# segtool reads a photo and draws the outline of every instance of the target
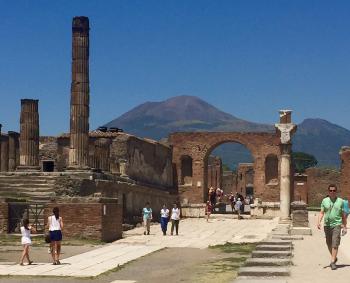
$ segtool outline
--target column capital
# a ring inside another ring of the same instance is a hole
[[[275,128],[279,131],[281,135],[280,138],[281,144],[289,144],[291,141],[291,137],[294,133],[296,131],[297,125],[296,125],[292,123],[285,124],[277,123],[276,125],[275,123]]]

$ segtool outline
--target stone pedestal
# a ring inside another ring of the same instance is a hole
[[[312,233],[311,229],[309,228],[309,224],[307,207],[306,203],[305,203],[301,201],[296,201],[291,203],[292,219],[292,225],[291,234],[294,235],[311,235]]]
[[[68,169],[75,170],[85,170],[89,169],[88,163],[89,153],[89,19],[86,17],[74,17],[72,27],[72,72],[71,95],[71,100],[70,105],[71,109],[70,116],[70,140],[69,163]]]
[[[39,121],[38,104],[38,100],[28,99],[22,99],[21,102],[20,128],[20,144],[19,148],[20,154],[20,164],[16,169],[20,171],[25,170],[35,171],[40,170],[39,161]]]

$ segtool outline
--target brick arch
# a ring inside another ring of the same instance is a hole
[[[250,151],[254,160],[254,184],[255,196],[259,197],[266,201],[279,201],[279,184],[270,185],[265,183],[265,160],[268,155],[272,154],[277,156],[280,161],[279,136],[275,133],[252,133],[230,132],[183,132],[181,133],[174,133],[169,135],[169,142],[173,148],[173,162],[175,166],[178,177],[178,184],[181,184],[181,157],[187,155],[191,157],[193,162],[192,177],[192,186],[183,186],[179,185],[179,192],[181,201],[192,203],[201,203],[205,201],[207,197],[206,177],[207,171],[207,159],[212,150],[221,144],[233,142],[242,144]]]

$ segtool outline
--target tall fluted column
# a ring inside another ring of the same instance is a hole
[[[291,122],[291,110],[280,110],[280,123],[274,125],[279,131],[281,135],[280,140],[281,157],[280,170],[281,174],[280,179],[280,219],[285,220],[290,219],[291,188],[291,174],[290,170],[291,166],[291,137],[296,129],[296,125]]]
[[[17,168],[17,170],[40,170],[39,163],[39,121],[38,104],[38,100],[28,99],[21,99],[21,104],[20,127],[20,144],[19,148],[20,152],[20,164]]]
[[[19,133],[13,131],[9,131],[8,133],[9,141],[9,155],[8,170],[11,171],[15,171],[18,164],[17,161],[17,155],[19,155]]]
[[[0,171],[4,172],[8,171],[9,155],[8,156],[9,143],[8,136],[3,135],[0,137],[1,141],[1,164]]]
[[[72,72],[71,95],[71,100],[70,104],[71,108],[70,115],[70,140],[69,163],[69,169],[75,169],[79,170],[84,169],[88,169],[89,141],[89,19],[86,17],[73,17],[72,34]]]

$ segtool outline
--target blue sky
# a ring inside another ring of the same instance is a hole
[[[350,1],[285,1],[281,0],[233,1],[176,0],[168,1],[33,1],[0,1],[0,121],[4,126],[3,131],[19,129],[20,98],[39,98],[41,135],[55,135],[69,130],[69,114],[71,47],[71,17],[84,15],[90,17],[90,80],[91,84],[90,127],[95,128],[117,117],[134,107],[146,101],[160,101],[176,95],[196,95],[224,111],[244,119],[256,122],[273,123],[278,120],[278,109],[289,108],[294,110],[294,121],[299,123],[306,118],[323,118],[346,128],[350,129],[349,109],[350,105]]]

